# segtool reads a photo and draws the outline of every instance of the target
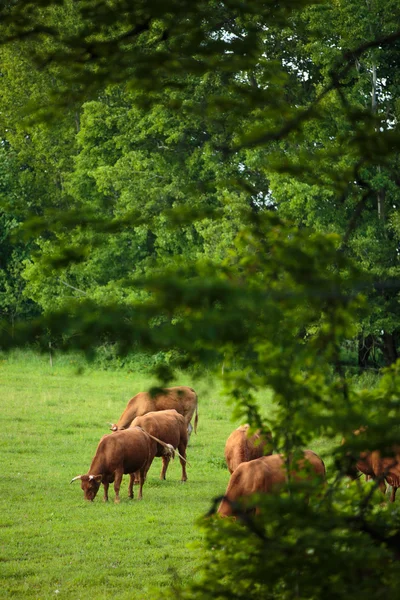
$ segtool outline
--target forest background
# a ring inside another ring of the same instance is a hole
[[[222,373],[236,415],[273,430],[275,451],[294,451],[318,436],[349,441],[333,450],[338,471],[324,499],[306,513],[295,492],[269,501],[269,518],[257,530],[207,521],[206,547],[213,548],[214,562],[207,561],[201,588],[178,592],[196,597],[259,597],[260,588],[274,598],[366,595],[377,598],[383,589],[397,589],[398,517],[394,507],[380,509],[373,487],[346,490],[346,459],[361,449],[350,433],[361,425],[368,426],[368,447],[388,452],[398,438],[399,250],[399,1],[199,2],[43,1],[32,3],[24,0],[1,7],[0,149],[2,349],[34,343],[40,350],[82,350],[101,361],[122,365],[146,355],[163,382],[172,380],[174,367]],[[350,349],[358,369],[387,367],[375,388],[356,389],[346,364]],[[259,414],[254,395],[268,387],[277,409],[266,424]],[[237,566],[227,572],[227,559]]]

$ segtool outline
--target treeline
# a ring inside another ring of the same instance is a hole
[[[196,73],[180,69],[154,91],[146,80],[134,87],[135,71],[124,83],[123,51],[117,81],[102,81],[101,57],[92,56],[81,78],[98,75],[87,95],[80,94],[80,81],[66,81],[64,64],[43,58],[57,56],[63,35],[70,39],[86,25],[78,7],[69,2],[46,16],[49,24],[62,23],[58,38],[18,38],[1,47],[0,180],[2,234],[0,244],[0,305],[2,314],[12,326],[76,301],[91,300],[100,305],[113,300],[130,312],[132,304],[148,296],[136,281],[164,269],[202,259],[218,265],[228,257],[246,214],[271,211],[310,231],[338,234],[337,244],[362,270],[358,291],[365,296],[367,309],[358,311],[352,353],[361,367],[391,364],[399,354],[399,223],[398,151],[393,151],[399,115],[397,43],[375,43],[395,29],[400,11],[397,2],[318,4],[278,18],[264,30],[262,18],[250,12],[241,22],[225,15],[224,30],[234,56],[206,70],[199,62]],[[48,107],[58,106],[50,120],[38,119]],[[149,40],[138,41],[139,50],[145,50]],[[223,37],[213,51],[222,50]]]

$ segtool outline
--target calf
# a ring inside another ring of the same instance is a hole
[[[253,435],[249,436],[250,425],[246,424],[234,430],[227,439],[225,447],[225,459],[229,470],[231,474],[241,463],[250,461],[272,453],[272,438],[270,433],[262,435],[258,429]]]
[[[188,431],[184,417],[175,410],[167,410],[150,412],[145,415],[135,418],[132,422],[130,428],[136,427],[140,427],[151,435],[157,438],[163,442],[170,445],[179,452],[182,469],[182,475],[181,479],[183,482],[187,480],[186,467],[186,450],[188,442]],[[162,457],[162,467],[160,479],[165,480],[167,470],[171,456],[171,453],[161,444],[157,443],[156,457]]]
[[[263,493],[267,494],[282,489],[287,482],[287,473],[284,456],[280,455],[266,456],[246,462],[241,463],[232,474],[224,497],[217,511],[222,517],[234,515],[235,511],[234,503],[241,498],[246,499],[250,496],[257,493]],[[307,480],[316,476],[324,480],[326,475],[324,463],[321,458],[309,449],[304,452],[304,458],[299,459],[291,468],[291,475],[296,480],[301,480],[302,477],[299,471],[309,468],[313,473],[304,475]],[[259,514],[259,508],[256,506],[256,514]]]
[[[102,482],[104,487],[104,501],[108,501],[108,485],[114,481],[115,503],[120,503],[119,492],[123,474],[130,474],[130,481],[128,491],[129,498],[133,498],[134,473],[139,471],[139,490],[138,499],[142,499],[142,489],[149,468],[156,453],[157,447],[156,442],[149,437],[142,429],[135,428],[104,435],[101,439],[87,474],[74,477],[71,483],[79,478],[86,500],[93,501]]]

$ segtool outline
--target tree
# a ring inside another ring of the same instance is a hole
[[[76,130],[79,126],[79,114],[76,107],[59,116],[58,121],[50,126],[45,122],[34,122],[29,118],[33,108],[48,101],[51,90],[57,87],[57,69],[51,68],[39,72],[32,69],[31,60],[32,42],[25,44],[14,40],[11,46],[0,46],[1,66],[0,89],[1,100],[0,127],[1,150],[0,155],[0,171],[1,217],[2,223],[0,305],[2,313],[10,322],[13,329],[16,318],[24,320],[41,311],[26,293],[24,276],[25,262],[29,260],[38,247],[37,235],[18,235],[19,226],[28,219],[37,219],[45,215],[46,226],[42,228],[43,238],[48,240],[52,235],[52,224],[48,213],[57,210],[65,210],[68,206],[63,189],[65,177],[72,164]]]
[[[312,7],[301,14],[299,28],[290,36],[297,41],[291,58],[286,59],[290,68],[304,84],[294,100],[305,107],[323,90],[330,90],[321,101],[317,118],[310,119],[299,132],[294,133],[290,145],[286,140],[271,147],[261,148],[253,158],[254,165],[263,166],[270,180],[273,199],[281,214],[293,219],[301,226],[309,226],[321,231],[334,231],[343,235],[343,250],[362,265],[366,274],[364,286],[372,311],[359,317],[359,363],[363,368],[374,345],[381,350],[386,364],[390,364],[397,359],[398,271],[399,267],[397,248],[399,240],[392,225],[398,202],[396,138],[398,73],[393,64],[392,49],[373,46],[374,40],[394,30],[398,19],[398,3],[346,3]],[[341,52],[347,53],[350,62],[345,78],[330,88],[330,82],[337,77],[335,66]],[[356,45],[366,47],[361,56],[355,49]],[[373,132],[380,133],[372,144]],[[382,146],[385,139],[388,143],[385,151]],[[387,152],[390,146],[394,152]]]
[[[13,234],[18,228],[20,221],[17,206],[22,196],[25,196],[26,191],[19,175],[15,159],[7,145],[3,145],[0,154],[0,195],[3,207],[0,211],[1,234],[0,245],[0,262],[2,269],[0,273],[0,308],[3,318],[7,318],[13,330],[15,320],[19,317],[26,317],[34,313],[34,306],[23,296],[22,261],[28,256],[29,248],[28,244],[16,243],[13,239]]]
[[[24,274],[27,281],[27,294],[46,310],[69,300],[74,287],[77,295],[107,300],[116,294],[120,301],[130,301],[133,286],[129,286],[129,279],[141,273],[149,273],[156,263],[166,266],[182,255],[186,260],[205,255],[221,261],[240,226],[240,210],[247,205],[257,210],[257,197],[244,192],[237,184],[242,162],[240,156],[226,156],[211,144],[212,138],[225,146],[231,143],[234,132],[228,120],[207,114],[207,106],[201,106],[209,95],[219,93],[222,87],[220,74],[212,74],[198,81],[192,80],[189,92],[181,100],[180,114],[170,106],[174,95],[165,93],[164,105],[145,109],[136,106],[136,96],[123,87],[109,88],[96,100],[83,105],[77,142],[78,152],[70,173],[64,173],[63,189],[70,211],[68,230],[53,223],[51,240],[46,234],[40,242],[40,251],[28,264]],[[78,249],[73,265],[64,260],[62,273],[52,267],[52,261],[63,262],[59,252],[63,245],[68,253],[73,243]],[[101,215],[101,233],[96,235],[90,225],[96,215]],[[192,222],[178,212],[183,210],[198,217]],[[47,228],[49,216],[45,213],[42,225]],[[108,241],[106,247],[102,240],[105,234]],[[218,220],[209,216],[218,212]]]

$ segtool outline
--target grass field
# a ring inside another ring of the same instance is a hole
[[[181,471],[178,459],[170,464],[166,481],[160,481],[161,459],[155,458],[143,490],[143,501],[127,499],[128,476],[124,477],[121,492],[121,505],[114,504],[114,489],[110,486],[110,503],[102,503],[102,488],[93,503],[85,503],[79,482],[69,485],[72,477],[87,472],[101,435],[109,432],[108,425],[119,417],[130,397],[157,382],[142,374],[102,371],[87,367],[78,374],[78,366],[83,363],[67,357],[56,358],[51,368],[47,358],[29,353],[21,353],[0,358],[2,489],[0,503],[1,549],[0,560],[1,598],[31,599],[66,598],[73,600],[118,598],[122,600],[152,598],[154,590],[196,578],[196,553],[192,543],[201,540],[201,531],[195,523],[210,507],[212,499],[225,491],[229,476],[224,460],[224,446],[229,433],[240,423],[231,421],[231,412],[216,382],[206,379],[194,381],[184,374],[172,384],[193,386],[199,395],[199,423],[197,435],[192,434],[187,456],[190,463],[187,484],[180,483]],[[267,393],[259,399],[266,416],[271,408]],[[327,443],[318,440],[311,448],[324,455]]]
[[[194,382],[184,374],[174,384],[193,385],[199,395],[199,424],[197,436],[193,433],[187,455],[190,463],[187,484],[180,484],[180,465],[178,459],[170,464],[166,481],[160,481],[161,459],[155,459],[143,490],[143,501],[127,500],[128,476],[123,479],[120,505],[113,504],[114,490],[110,488],[110,503],[103,503],[101,490],[93,503],[86,503],[78,481],[70,485],[71,477],[87,472],[101,435],[108,432],[108,423],[117,419],[131,396],[156,382],[135,373],[96,371],[88,367],[80,375],[72,359],[55,359],[52,369],[46,357],[29,354],[4,357],[0,362],[2,486],[0,505],[1,544],[0,569],[2,598],[61,598],[76,599],[97,598],[142,599],[151,597],[153,590],[195,577],[195,555],[189,545],[202,537],[195,520],[206,512],[212,498],[224,492],[229,477],[223,458],[225,440],[236,424],[230,420],[230,411],[217,386],[206,379]]]

